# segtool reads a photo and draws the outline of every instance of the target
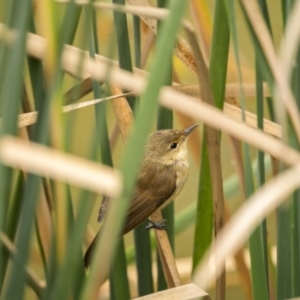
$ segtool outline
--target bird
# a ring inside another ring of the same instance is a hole
[[[165,207],[179,195],[188,177],[189,168],[186,143],[190,133],[199,125],[197,124],[182,130],[174,129],[168,129],[158,130],[150,134],[144,150],[144,155],[138,175],[133,197],[125,219],[122,233],[124,235],[133,229],[152,215],[156,210],[160,210]],[[101,228],[85,253],[84,260],[85,267],[88,268],[90,264],[95,244],[101,230]],[[102,221],[104,217],[110,199],[105,196],[99,211],[98,221]],[[164,222],[155,223],[149,220],[151,224],[145,228],[167,229]]]

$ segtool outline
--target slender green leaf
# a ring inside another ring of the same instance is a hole
[[[126,269],[126,263],[124,243],[122,237],[116,249],[116,252],[113,264],[111,270],[110,279],[111,299],[117,299],[128,298],[130,297],[129,290],[129,286]],[[106,117],[106,113],[105,109],[106,103],[100,103],[95,106],[97,129],[98,142],[99,142],[102,161],[104,163],[111,166],[113,165],[110,148],[107,125]],[[99,53],[98,44],[96,15],[95,10],[91,7],[86,7],[87,18],[87,22],[91,22],[88,32],[90,33],[89,39],[90,49],[90,54],[93,59],[96,53]],[[94,95],[94,98],[101,98],[101,93],[100,84],[94,80],[92,83]]]
[[[44,299],[66,299],[71,296],[77,299],[78,295],[75,291],[73,283],[79,275],[82,280],[84,277],[84,269],[82,261],[82,254],[81,245],[82,241],[90,214],[93,208],[93,202],[90,198],[94,197],[91,193],[84,191],[81,196],[81,202],[78,216],[70,233],[70,237],[68,241],[64,260],[62,266],[57,270],[52,287],[47,289],[47,293],[44,295]],[[77,282],[78,286],[81,286],[82,282],[81,283]]]
[[[280,207],[277,212],[277,238],[281,238],[283,240],[278,241],[277,248],[277,299],[284,300],[292,297],[292,272],[293,268],[292,253],[292,240],[293,236],[292,223],[293,218],[292,211],[292,200],[287,200],[284,206]]]
[[[33,223],[35,210],[35,207],[38,194],[38,189],[40,182],[40,178],[33,175],[28,175],[28,183],[25,189],[25,196],[23,200],[22,214],[21,214],[19,231],[18,232],[16,243],[17,253],[13,262],[12,270],[10,274],[8,284],[5,290],[3,295],[4,299],[20,299],[23,297],[25,281],[25,269],[20,269],[19,265],[26,265],[29,253],[30,241],[31,239],[29,238]]]
[[[256,78],[257,110],[257,127],[263,129],[264,108],[263,97],[263,82],[259,68],[258,62],[256,65]],[[268,263],[267,240],[267,230],[266,219],[261,224],[258,230],[260,230],[261,237],[262,250],[261,257],[263,261],[263,269],[266,275],[266,278],[268,278]],[[262,186],[265,182],[265,175],[264,154],[262,151],[258,151],[258,186]]]
[[[257,110],[257,126],[262,129],[264,128],[263,123],[264,113],[263,82],[262,71],[257,58],[259,55],[256,51],[256,94],[257,98],[256,102]],[[262,249],[261,258],[263,261],[263,269],[266,275],[266,279],[268,287],[268,290],[270,290],[269,283],[270,279],[269,278],[269,269],[268,262],[269,264],[268,254],[267,231],[267,227],[266,220],[264,220],[258,229],[260,232],[261,243]],[[265,182],[265,173],[264,154],[262,151],[258,151],[258,186],[263,186]],[[265,21],[266,21],[270,30],[271,30],[268,12],[267,5],[264,0],[260,0],[259,3],[263,13]]]
[[[268,282],[266,266],[267,263],[265,255],[266,253],[264,246],[263,237],[264,231],[262,226],[259,226],[253,233],[249,239],[249,243],[251,263],[252,285],[254,299],[268,299],[269,297]],[[234,50],[237,66],[240,86],[242,82],[242,76],[241,67],[238,48],[238,40],[236,18],[234,11],[233,1],[228,0],[227,2],[227,11],[231,13],[229,13],[229,20],[233,38],[234,42]],[[249,145],[243,143],[244,155],[244,161],[245,167],[244,175],[245,185],[245,196],[248,197],[253,193],[255,188],[254,185],[253,176],[251,168],[250,157],[250,150]],[[240,93],[242,108],[245,107],[243,91],[240,87]],[[244,108],[243,110],[243,119],[245,119]]]
[[[201,166],[199,178],[199,185],[197,211],[194,245],[193,264],[193,269],[198,264],[211,242],[213,229],[213,208],[212,189],[207,149],[206,141],[202,141]],[[219,108],[223,108],[226,79],[227,66],[229,46],[229,28],[224,4],[223,0],[220,0],[215,2],[215,11],[211,54],[209,70],[215,102],[215,105]]]
[[[24,51],[25,50],[26,32],[28,22],[30,1],[15,1],[10,8],[10,14],[13,15],[13,20],[14,26],[20,33],[9,50],[5,56],[2,52],[0,66],[3,74],[4,74],[0,92],[1,113],[2,121],[1,134],[15,134],[17,129],[17,119],[20,107],[20,101],[23,88]],[[0,230],[3,230],[7,214],[7,199],[9,199],[11,184],[11,170],[0,164]],[[0,254],[0,271],[1,269],[0,287],[2,285],[6,263]],[[20,296],[22,293],[22,275],[20,281],[15,283],[20,290]],[[0,253],[2,254],[2,246],[0,243]],[[9,281],[12,285],[12,280]],[[8,291],[6,295],[10,294]],[[16,265],[17,261],[13,264]]]
[[[127,22],[126,15],[118,12],[114,12],[114,18],[115,28],[117,36],[118,51],[119,61],[120,67],[128,71],[132,72],[132,64],[130,47],[129,40],[128,27]],[[135,97],[133,96],[129,96],[131,97],[127,97],[129,103],[132,109],[134,109],[135,101]],[[113,0],[113,3],[118,4],[125,5],[125,0]]]
[[[174,204],[172,201],[162,212],[163,219],[167,220],[168,229],[167,232],[171,247],[174,253]],[[159,107],[157,125],[157,129],[168,129],[173,127],[173,114],[170,110],[163,107]],[[167,288],[167,285],[159,256],[159,252],[157,249],[158,276],[157,280],[158,290],[163,290]],[[165,79],[164,85],[172,85],[172,54],[169,58],[170,63],[166,64],[170,66],[167,77]],[[169,7],[169,1],[165,0],[158,0],[157,5],[159,7],[165,8]],[[160,30],[161,24],[159,21],[158,26],[158,37],[160,34]]]
[[[138,281],[138,295],[141,296],[149,294],[154,292],[153,280],[152,269],[152,260],[150,238],[150,233],[148,230],[144,230],[147,224],[147,220],[134,229],[134,236],[135,252],[136,262]],[[134,41],[135,57],[135,61],[136,67],[141,68],[141,41],[140,18],[135,16],[133,17],[134,25]]]
[[[291,298],[296,291],[295,285],[299,285],[293,280],[299,278],[299,270],[296,271],[295,265],[299,260],[299,250],[296,249],[299,238],[297,235],[297,231],[294,226],[298,223],[297,208],[295,204],[298,200],[296,195],[298,194],[294,192],[294,200],[290,200],[287,204],[279,208],[277,212],[277,285],[277,298],[282,299]],[[282,1],[282,14],[284,27],[286,24],[294,2],[293,0],[289,1]],[[289,135],[288,139],[295,148],[299,150],[299,142],[296,140],[294,130],[289,123]],[[297,74],[297,70],[293,75]],[[298,90],[294,88],[294,92]]]
[[[138,292],[139,296],[147,295],[153,293],[154,291],[152,272],[152,260],[151,251],[150,232],[144,228],[148,225],[147,220],[135,228],[134,232],[135,246],[135,251],[136,263],[138,275]]]
[[[293,228],[292,249],[292,297],[299,297],[300,295],[300,288],[298,283],[300,282],[300,248],[300,229],[299,231],[300,225],[300,204],[299,206],[300,193],[298,189],[294,194],[293,205],[293,211],[292,209],[293,217],[292,221],[293,223]]]
[[[130,294],[128,281],[127,276],[127,271],[126,267],[127,267],[126,261],[125,250],[124,240],[122,239],[123,238],[119,239],[117,247],[115,251],[116,251],[113,262],[112,263],[112,267],[110,277],[110,289],[111,293],[110,298],[113,299],[119,300],[126,299],[124,298],[129,299],[130,298]]]
[[[203,140],[202,146],[201,165],[199,179],[198,197],[196,218],[195,229],[194,244],[193,259],[193,270],[197,266],[207,249],[210,244],[212,239],[213,229],[213,205],[212,198],[211,181],[209,164],[207,150],[207,145]]]
[[[300,277],[300,232],[299,228],[300,222],[300,212],[299,199],[300,193],[299,189],[294,192],[293,196],[292,211],[292,228],[293,232],[292,241],[292,258],[291,256],[292,262],[292,297],[300,297],[300,288],[298,284]],[[300,110],[300,90],[298,82],[300,78],[300,70],[297,63],[294,70],[292,86],[294,92],[298,107]],[[299,142],[293,137],[291,143],[299,152]],[[298,50],[297,61],[300,62],[300,53]]]
[[[39,60],[33,57],[28,57],[27,59],[28,63],[29,75],[30,75],[31,85],[33,93],[33,97],[36,111],[39,111],[42,105],[45,93],[45,81],[43,67],[43,63]],[[29,31],[33,33],[36,33],[36,29],[35,27],[33,11],[32,7],[30,7],[30,10]]]
[[[281,0],[282,15],[283,19],[283,22],[285,25],[289,16],[289,14],[295,1],[296,0]]]
[[[218,0],[215,5],[214,18],[214,23],[212,41],[210,61],[209,69],[212,88],[216,107],[223,109],[226,81],[227,69],[230,35],[229,26],[224,3],[224,0]]]

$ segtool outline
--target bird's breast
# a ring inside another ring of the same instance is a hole
[[[189,166],[186,160],[182,161],[178,161],[173,165],[175,173],[176,173],[176,188],[174,192],[169,199],[167,199],[165,203],[159,208],[160,210],[164,208],[179,195],[187,179],[189,171]]]
[[[175,167],[177,179],[176,184],[177,188],[176,189],[176,193],[175,197],[180,193],[187,179],[189,171],[189,166],[187,161],[185,160],[184,160],[176,163]]]

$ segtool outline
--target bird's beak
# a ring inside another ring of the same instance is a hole
[[[197,126],[198,128],[199,124],[195,124],[197,125],[194,125],[184,130],[184,131],[187,137]]]

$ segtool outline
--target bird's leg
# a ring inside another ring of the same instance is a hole
[[[167,230],[168,228],[165,223],[166,221],[167,220],[163,219],[158,222],[153,222],[152,220],[148,219],[149,225],[145,227],[145,229],[149,229],[147,230],[154,228],[154,229],[163,230]]]

